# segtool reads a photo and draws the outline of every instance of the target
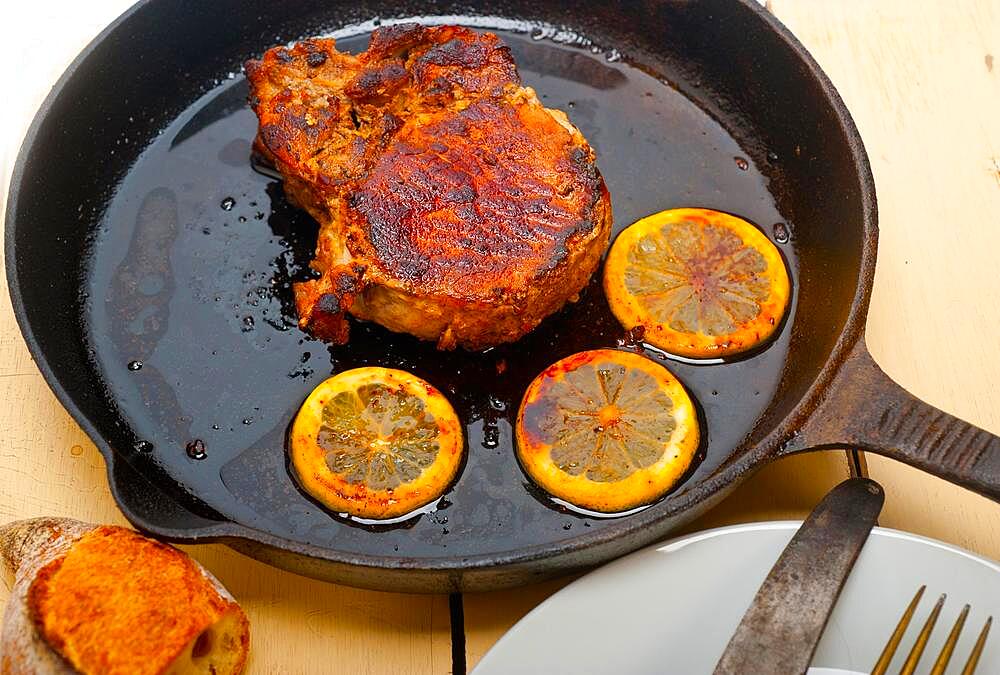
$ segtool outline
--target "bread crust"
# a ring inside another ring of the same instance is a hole
[[[16,578],[4,617],[0,673],[15,675],[41,673],[104,673],[155,674],[167,672],[180,654],[198,636],[226,616],[237,620],[240,644],[222,645],[237,654],[235,673],[244,670],[249,648],[249,629],[246,616],[220,582],[185,553],[121,527],[92,525],[69,519],[48,518],[16,522],[0,528],[0,550],[9,573]]]

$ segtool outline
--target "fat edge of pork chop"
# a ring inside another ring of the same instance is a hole
[[[410,24],[375,30],[368,50],[357,57],[337,51],[333,39],[315,39],[269,50],[260,61],[247,62],[252,105],[261,122],[254,147],[279,169],[289,201],[308,211],[321,225],[313,268],[320,276],[294,287],[301,326],[336,344],[348,341],[346,313],[437,343],[439,348],[481,349],[520,338],[578,294],[598,266],[611,232],[610,199],[589,144],[561,111],[544,108],[531,89],[522,86],[508,48],[494,35],[452,26],[428,28]]]

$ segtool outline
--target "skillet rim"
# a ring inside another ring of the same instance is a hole
[[[868,156],[853,118],[830,79],[798,39],[776,17],[754,0],[731,0],[760,19],[793,53],[818,86],[837,119],[838,128],[850,152],[859,183],[861,204],[862,250],[855,292],[844,327],[821,369],[793,409],[755,445],[735,447],[733,458],[692,488],[672,498],[669,510],[646,510],[589,533],[571,539],[490,554],[419,557],[344,553],[331,548],[298,542],[228,520],[195,529],[156,526],[139,516],[127,502],[114,475],[117,455],[61,383],[41,349],[29,323],[17,275],[15,232],[16,214],[27,161],[38,141],[40,128],[58,98],[86,59],[121,25],[157,0],[139,0],[101,31],[72,61],[40,104],[22,142],[11,174],[4,224],[5,271],[15,319],[33,360],[55,397],[98,448],[105,460],[109,487],[119,509],[132,525],[153,535],[178,543],[206,543],[234,541],[240,551],[255,544],[327,563],[367,569],[373,572],[402,572],[449,573],[477,570],[498,573],[543,559],[565,558],[590,548],[601,549],[630,537],[640,543],[626,547],[632,551],[668,533],[661,524],[692,512],[701,503],[722,495],[768,460],[780,456],[782,446],[815,410],[831,381],[863,334],[874,278],[878,235],[877,198]],[[652,534],[638,534],[643,529]]]

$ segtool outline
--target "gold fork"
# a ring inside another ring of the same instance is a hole
[[[886,645],[872,671],[872,675],[882,675],[886,673],[917,606],[927,586],[921,586],[909,604]],[[946,597],[943,593],[938,600],[920,632],[901,670],[899,675],[911,675],[916,669],[944,603]],[[958,640],[971,606],[966,603],[955,623],[931,671],[931,675],[943,675],[946,669]],[[975,645],[962,671],[962,675],[971,675],[975,672],[992,623],[992,616],[987,619],[978,637]]]

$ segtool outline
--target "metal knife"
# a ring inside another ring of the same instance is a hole
[[[714,675],[789,675],[806,672],[829,617],[844,584],[880,513],[884,500],[884,492],[879,484],[866,478],[851,478],[840,484],[824,497],[790,541],[761,586],[716,667]]]

